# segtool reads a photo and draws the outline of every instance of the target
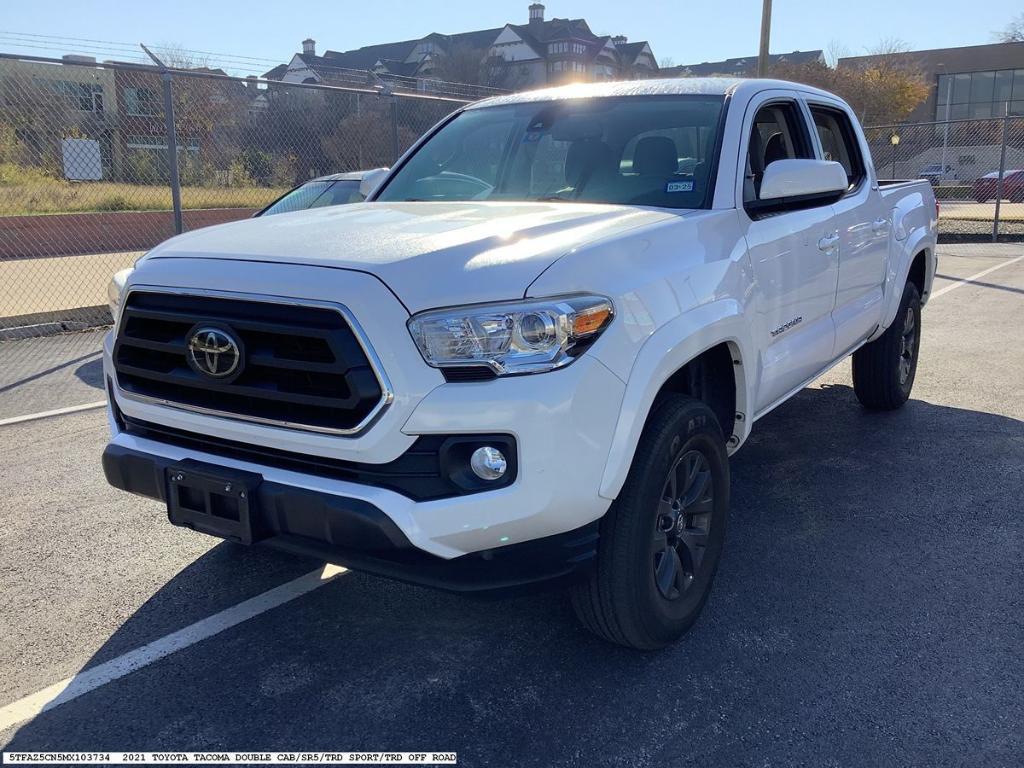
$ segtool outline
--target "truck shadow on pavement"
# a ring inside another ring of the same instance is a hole
[[[895,414],[863,412],[847,385],[807,389],[765,419],[733,461],[733,502],[726,552],[710,602],[691,633],[671,649],[644,655],[604,644],[579,629],[562,594],[549,593],[500,601],[471,600],[353,574],[36,717],[17,732],[6,749],[157,750],[456,750],[465,765],[713,765],[768,764],[941,764],[973,761],[1015,762],[1024,752],[1021,638],[1024,468],[1024,421],[914,400]],[[114,634],[88,665],[92,666],[238,601],[216,601],[269,569],[281,583],[316,566],[263,550],[220,545],[179,573]]]

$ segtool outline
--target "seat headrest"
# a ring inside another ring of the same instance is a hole
[[[660,136],[650,136],[640,139],[637,143],[634,151],[633,164],[633,171],[641,175],[671,176],[678,172],[678,155],[676,145],[671,138]]]
[[[614,159],[610,147],[602,141],[595,139],[581,139],[572,142],[567,151],[565,161],[565,181],[570,186],[577,186],[581,179],[586,182],[611,172],[614,165]]]
[[[773,162],[777,160],[786,159],[788,156],[783,136],[781,132],[776,132],[768,140],[765,146],[764,161],[765,168]]]

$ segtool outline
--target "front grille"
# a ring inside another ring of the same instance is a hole
[[[383,401],[382,386],[346,317],[335,309],[216,297],[133,291],[126,299],[113,354],[118,386],[128,395],[157,400],[181,407],[257,421],[329,432],[351,432],[359,428]],[[228,331],[242,343],[241,373],[223,382],[192,369],[187,360],[189,338],[195,329],[208,324]]]

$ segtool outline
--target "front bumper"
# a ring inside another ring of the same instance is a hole
[[[418,550],[388,516],[374,505],[361,500],[264,481],[255,486],[253,497],[252,543],[260,543],[285,551],[416,584],[458,592],[489,592],[514,591],[541,582],[564,582],[584,572],[594,559],[598,535],[596,521],[569,532],[518,544],[495,548],[447,560]],[[120,489],[167,503],[169,470],[180,462],[111,444],[104,451],[102,463],[109,484]],[[218,466],[190,463],[196,471],[218,471]]]
[[[135,287],[178,286],[185,291],[223,284],[228,273],[238,296],[253,295],[273,284],[282,300],[312,300],[327,304],[340,295],[363,328],[393,386],[395,399],[366,431],[350,436],[321,434],[248,422],[134,399],[118,388],[112,359],[113,337],[107,336],[104,358],[105,375],[111,384],[111,446],[147,455],[155,461],[192,461],[260,475],[265,482],[368,504],[381,511],[415,549],[446,561],[574,531],[600,518],[612,503],[599,492],[624,393],[624,382],[589,353],[560,371],[471,383],[446,383],[440,373],[425,364],[406,327],[408,313],[380,282],[365,274],[327,268],[177,258],[151,260],[133,274]],[[326,477],[266,458],[229,456],[203,435],[263,449],[366,465],[385,465],[400,459],[422,436],[507,435],[515,440],[516,480],[503,488],[443,498],[417,499],[391,489],[338,477]],[[187,446],[125,432],[118,423],[118,412],[133,420],[192,434],[197,439]]]

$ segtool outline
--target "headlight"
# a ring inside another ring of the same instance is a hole
[[[423,312],[410,319],[408,327],[426,362],[435,368],[486,364],[499,375],[533,373],[551,370],[568,364],[608,326],[613,316],[613,306],[608,298],[596,296],[570,296],[510,303],[472,306]]]
[[[126,268],[114,274],[107,288],[108,303],[112,317],[115,323],[117,322],[121,303],[126,283],[128,278],[133,270],[133,268]]]

